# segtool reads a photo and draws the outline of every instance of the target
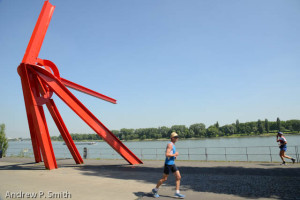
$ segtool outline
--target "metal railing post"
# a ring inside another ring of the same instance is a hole
[[[246,151],[247,163],[249,161],[248,158],[248,147],[246,147]]]
[[[271,147],[269,145],[270,156],[270,160],[272,164],[272,158]]]
[[[227,162],[227,156],[226,152],[227,148],[225,147],[224,146],[225,152],[225,159]]]
[[[208,161],[207,148],[205,146],[205,149],[206,161]]]
[[[156,160],[158,160],[157,147],[156,149]]]
[[[298,164],[299,162],[299,157],[298,146],[295,146],[296,158]]]
[[[190,148],[188,148],[188,160],[190,160],[190,151],[189,153]]]
[[[141,147],[141,159],[143,159],[143,149]]]

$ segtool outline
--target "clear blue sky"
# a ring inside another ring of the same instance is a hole
[[[278,116],[281,120],[300,119],[300,0],[209,0],[116,0],[112,1],[100,0],[50,0],[56,7],[41,50],[39,57],[53,61],[58,67],[62,77],[119,100],[117,105],[71,90],[109,129],[134,128],[141,128],[178,125],[190,125],[194,123],[203,123],[209,126],[218,121],[221,126],[235,122],[237,118],[241,122],[263,120],[275,121]],[[16,70],[22,59],[44,1],[40,0],[0,0],[0,123],[5,123],[7,137],[29,137],[29,132],[20,79]],[[93,131],[86,125],[58,98],[54,98],[70,132],[75,133],[92,133]],[[51,136],[60,134],[47,111],[47,118]]]

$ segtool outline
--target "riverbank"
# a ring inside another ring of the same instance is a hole
[[[72,199],[76,200],[83,199],[96,200],[113,199],[135,200],[153,199],[150,192],[162,174],[162,169],[163,165],[162,161],[145,161],[143,165],[129,165],[123,160],[95,160],[91,159],[85,160],[85,164],[80,165],[76,165],[72,159],[58,159],[58,169],[49,171],[44,169],[43,163],[34,163],[34,159],[26,158],[4,158],[0,160],[0,174],[1,180],[0,195],[5,200],[5,195],[19,192],[28,193],[30,192],[47,195],[52,194],[70,194]],[[270,200],[281,199],[299,199],[300,193],[300,164],[290,164],[286,166],[282,166],[277,163],[253,162],[249,163],[241,162],[190,162],[186,161],[182,162],[178,161],[177,164],[182,174],[181,189],[182,193],[186,195],[186,199],[193,200],[203,199],[210,200],[227,200],[266,199]],[[174,192],[174,177],[170,176],[168,181],[162,186],[159,192],[161,196],[160,199],[170,199]]]

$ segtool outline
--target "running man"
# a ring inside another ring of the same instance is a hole
[[[280,165],[286,165],[284,158],[286,158],[291,159],[293,163],[295,163],[295,159],[286,155],[285,154],[285,153],[287,149],[287,141],[285,137],[284,137],[282,132],[278,132],[277,137],[277,142],[280,142],[280,147],[279,145],[280,151],[280,155],[279,153],[281,160],[282,158],[283,163]]]
[[[156,186],[152,191],[154,197],[157,198],[159,197],[158,192],[159,188],[167,179],[171,171],[173,173],[176,179],[176,191],[174,196],[177,198],[182,198],[182,199],[186,196],[181,194],[180,195],[179,187],[180,189],[180,184],[181,176],[179,171],[175,164],[175,160],[178,155],[180,155],[176,151],[175,143],[178,141],[178,135],[176,132],[172,132],[170,138],[171,138],[171,142],[169,142],[167,146],[165,155],[166,155],[165,163],[164,167],[164,171],[162,179],[159,180]]]

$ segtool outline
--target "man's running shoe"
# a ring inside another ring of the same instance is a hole
[[[281,165],[286,165],[285,161],[283,162],[282,163]]]
[[[154,189],[152,189],[152,193],[154,198],[159,198],[158,191]]]
[[[184,197],[186,196],[179,193],[175,193],[174,197],[182,199],[186,198]]]
[[[294,165],[295,162],[295,159],[294,158],[291,159]]]

